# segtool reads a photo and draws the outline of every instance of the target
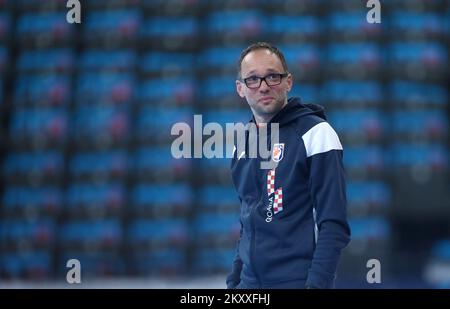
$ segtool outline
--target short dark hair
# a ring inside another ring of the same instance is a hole
[[[275,54],[280,60],[285,71],[286,72],[288,72],[288,68],[283,53],[275,46],[270,43],[264,42],[258,42],[253,44],[252,44],[242,51],[237,65],[237,78],[240,79],[241,77],[241,65],[243,60],[246,55],[253,51],[261,49],[266,49]]]

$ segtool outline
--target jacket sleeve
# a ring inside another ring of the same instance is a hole
[[[346,208],[346,194],[345,173],[343,165],[343,151],[338,136],[328,123],[323,123],[314,135],[309,137],[314,139],[313,146],[309,145],[307,162],[310,168],[310,191],[313,201],[317,231],[316,245],[311,265],[306,283],[306,287],[319,288],[330,288],[334,287],[335,274],[342,249],[347,245],[350,240],[350,229],[347,221]]]
[[[240,282],[240,276],[242,269],[242,262],[239,255],[239,246],[240,240],[242,236],[242,221],[241,223],[240,234],[239,238],[237,242],[236,251],[235,257],[232,266],[232,270],[230,274],[228,276],[226,280],[227,288],[230,289],[236,288],[236,287]]]

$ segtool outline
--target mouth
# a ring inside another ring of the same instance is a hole
[[[260,102],[265,103],[270,101],[274,99],[275,98],[268,96],[264,96],[266,97],[263,97],[259,99],[258,98],[258,102]]]

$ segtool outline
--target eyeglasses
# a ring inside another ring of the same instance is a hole
[[[283,78],[288,76],[288,73],[282,73],[284,74],[276,73],[272,73],[263,77],[253,76],[248,77],[242,80],[249,89],[258,89],[261,85],[262,81],[264,80],[268,86],[273,86],[281,84],[281,82]]]

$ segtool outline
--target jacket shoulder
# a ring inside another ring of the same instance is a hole
[[[298,136],[302,139],[305,149],[307,158],[315,155],[333,150],[343,150],[343,148],[339,138],[336,132],[326,120],[315,115],[311,115],[298,120],[296,123]]]
[[[318,116],[314,115],[306,115],[306,116],[298,118],[294,123],[295,128],[300,137],[302,136],[312,128],[318,124],[324,122],[326,122],[326,120]]]

